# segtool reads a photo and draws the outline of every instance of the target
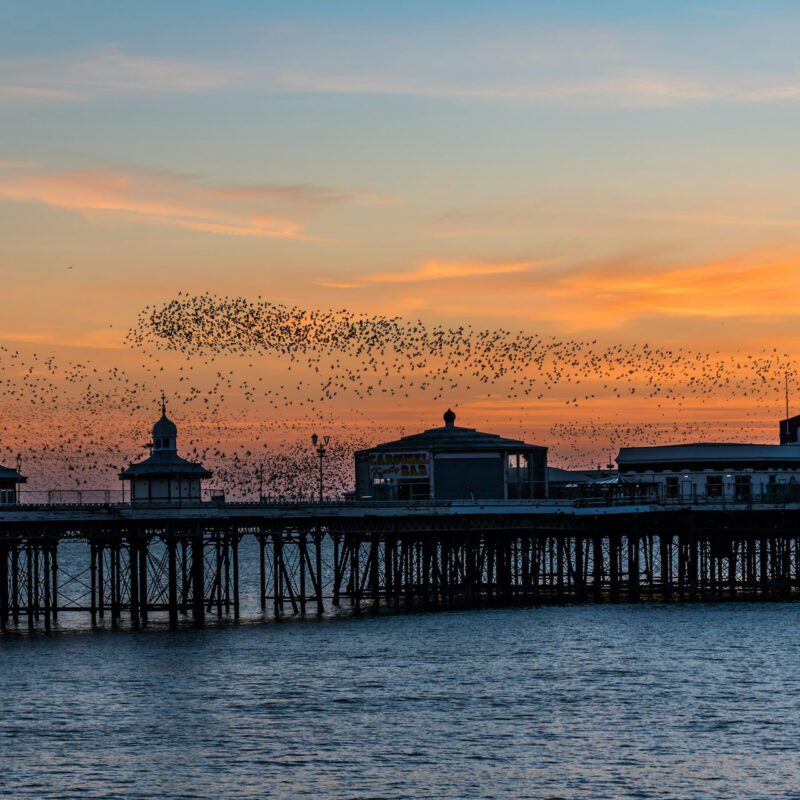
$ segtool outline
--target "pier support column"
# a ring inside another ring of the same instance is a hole
[[[134,628],[138,628],[140,623],[139,596],[139,586],[138,569],[139,561],[137,549],[137,542],[135,536],[130,536],[128,546],[130,606],[130,615],[131,623]]]
[[[26,585],[27,595],[26,600],[27,622],[28,630],[33,632],[34,626],[34,585],[33,562],[33,556],[32,547],[29,542],[26,549]]]
[[[202,530],[198,530],[192,538],[191,544],[192,558],[192,604],[193,620],[196,626],[203,627],[205,622],[204,591],[204,576],[205,571],[204,556],[204,539]]]
[[[9,620],[9,585],[8,581],[9,577],[8,569],[9,547],[5,542],[0,542],[0,629],[6,630]]]
[[[380,586],[379,563],[379,543],[380,537],[377,532],[373,532],[371,536],[370,549],[370,571],[372,602],[372,612],[377,614],[380,610]]]
[[[266,613],[267,590],[266,569],[266,537],[262,530],[257,534],[259,553],[259,584],[260,606],[262,614]]]
[[[177,568],[177,542],[173,532],[168,532],[166,544],[167,546],[168,570],[168,604],[169,624],[172,629],[177,628],[178,618]]]
[[[306,609],[306,574],[307,546],[306,533],[305,529],[301,528],[298,533],[298,560],[299,582],[299,596],[300,614],[305,617]]]
[[[51,630],[51,615],[52,611],[51,596],[51,578],[50,561],[51,551],[49,545],[46,543],[41,546],[42,554],[42,561],[44,592],[43,603],[45,630],[48,634]]]
[[[15,626],[19,626],[20,602],[19,580],[20,576],[19,555],[19,543],[13,543],[11,551],[11,611],[13,622]]]
[[[634,603],[638,602],[640,597],[640,587],[639,583],[640,579],[639,558],[640,535],[629,531],[627,535],[628,553],[628,598],[629,602]]]
[[[603,540],[602,534],[595,532],[592,540],[593,554],[593,574],[592,583],[593,599],[596,604],[602,602],[603,598],[604,563]]]
[[[279,530],[273,533],[273,588],[274,616],[276,620],[280,619],[283,608],[282,577],[282,534]]]
[[[659,535],[660,567],[660,577],[662,598],[666,603],[671,599],[672,591],[672,566],[671,562],[672,548],[672,535],[661,531]]]
[[[239,572],[239,558],[238,554],[239,534],[235,533],[231,535],[231,549],[233,589],[233,604],[234,620],[238,623],[240,616]]]
[[[139,611],[141,624],[145,626],[148,624],[148,559],[149,541],[146,535],[140,533],[139,537],[138,548],[139,562],[138,566],[139,586]]]
[[[53,624],[57,623],[59,610],[58,603],[58,593],[59,589],[58,574],[58,541],[54,540],[51,545],[50,568],[51,566],[51,613]]]
[[[610,600],[617,604],[620,600],[619,560],[620,558],[620,536],[614,532],[608,535],[609,561]]]
[[[323,616],[324,612],[323,589],[324,585],[323,580],[323,569],[322,550],[323,534],[318,526],[314,535],[315,561],[315,578],[316,613],[318,617]]]

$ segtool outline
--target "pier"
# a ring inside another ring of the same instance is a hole
[[[241,545],[250,536],[248,554],[258,559],[256,588],[263,619],[322,616],[333,611],[356,615],[555,603],[617,603],[794,598],[800,596],[800,503],[724,503],[714,502],[639,504],[619,500],[596,505],[585,501],[471,501],[386,503],[367,502],[269,504],[245,503],[14,505],[0,507],[0,625],[3,630],[51,630],[62,616],[79,614],[96,626],[141,628],[158,619],[171,626],[241,619]],[[86,560],[79,571],[63,569],[59,551],[69,544],[80,544]]]

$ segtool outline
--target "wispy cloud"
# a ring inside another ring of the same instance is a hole
[[[0,98],[39,100],[78,100],[107,95],[150,93],[192,92],[221,89],[235,83],[236,73],[230,67],[204,62],[195,62],[170,58],[131,54],[112,44],[77,53],[69,53],[43,57],[32,57],[0,60],[0,74],[7,77],[0,79]]]
[[[385,31],[350,29],[342,33],[307,25],[279,25],[260,28],[257,46],[251,41],[237,42],[236,50],[214,59],[193,60],[130,52],[113,43],[81,51],[35,57],[0,59],[0,101],[76,101],[116,95],[212,92],[303,93],[423,97],[481,102],[598,107],[661,108],[705,104],[795,103],[800,100],[800,82],[796,79],[793,60],[767,74],[748,71],[745,65],[714,71],[712,62],[696,53],[685,60],[675,60],[673,48],[650,32],[626,29],[568,27],[494,31],[490,37],[483,31],[456,30],[444,41],[432,31],[418,31],[411,37]]]
[[[308,220],[325,207],[346,203],[368,203],[371,196],[324,187],[259,184],[249,185],[216,184],[202,181],[194,176],[138,168],[112,169],[49,170],[35,165],[27,168],[12,162],[8,167],[0,166],[0,199],[21,202],[34,202],[75,211],[90,219],[110,219],[162,225],[228,236],[307,240],[321,240],[305,230]]]
[[[536,267],[551,263],[547,261],[483,262],[471,261],[451,261],[429,260],[423,262],[414,269],[400,272],[384,272],[369,274],[348,280],[318,280],[318,284],[329,288],[352,289],[379,284],[413,284],[436,281],[456,281],[465,279],[486,277],[530,271]]]

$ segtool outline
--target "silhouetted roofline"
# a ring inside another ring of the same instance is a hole
[[[0,466],[0,480],[5,481],[11,481],[17,483],[27,483],[27,477],[22,476],[16,469],[2,466]]]
[[[400,450],[429,450],[435,452],[455,452],[479,450],[535,450],[546,453],[547,447],[528,444],[521,440],[502,437],[496,434],[484,433],[471,428],[448,425],[426,430],[420,433],[408,435],[392,441],[383,443],[357,451],[357,454],[379,451]]]
[[[145,460],[130,465],[118,475],[123,479],[139,477],[186,477],[204,479],[212,477],[212,473],[201,465],[182,458],[172,451],[157,451]]]

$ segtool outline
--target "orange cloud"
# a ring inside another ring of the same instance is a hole
[[[350,202],[362,204],[369,201],[359,194],[350,194],[326,187],[272,185],[268,184],[235,186],[204,183],[194,177],[160,171],[139,169],[97,169],[49,171],[34,166],[26,169],[15,164],[6,167],[0,162],[0,199],[21,202],[35,202],[72,210],[92,219],[111,216],[133,222],[157,224],[222,235],[304,240],[321,240],[303,232],[308,217],[331,204]]]
[[[626,328],[640,330],[640,320],[673,320],[767,319],[797,314],[796,298],[800,290],[800,252],[790,249],[747,252],[734,256],[685,265],[654,263],[654,256],[646,254],[623,256],[586,264],[546,262],[456,263],[426,262],[414,271],[368,276],[358,281],[330,281],[322,284],[335,289],[361,289],[363,302],[372,302],[385,313],[430,313],[463,318],[517,318],[522,324],[542,326],[547,330],[576,331]],[[487,291],[486,284],[468,279],[485,276],[491,280],[491,291]],[[394,285],[391,293],[384,292],[386,283]]]
[[[404,284],[413,284],[432,281],[449,281],[470,278],[527,272],[536,267],[551,263],[547,261],[484,262],[472,261],[451,261],[429,260],[422,263],[415,269],[403,272],[374,273],[352,281],[318,281],[319,285],[331,288],[341,288],[346,289],[359,288],[368,285],[391,283]]]

